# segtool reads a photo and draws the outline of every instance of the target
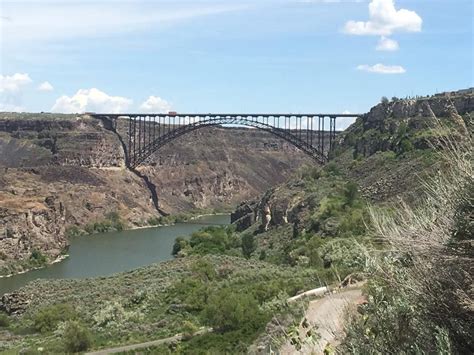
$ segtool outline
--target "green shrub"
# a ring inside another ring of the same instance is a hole
[[[67,352],[76,353],[85,351],[89,349],[92,343],[92,338],[90,333],[87,328],[86,328],[77,322],[73,321],[70,321],[66,324],[63,337],[64,347]]]
[[[212,263],[208,261],[203,259],[199,259],[192,265],[191,269],[194,275],[198,277],[200,280],[205,281],[211,281],[215,279],[217,275],[217,273]]]
[[[3,313],[0,313],[0,327],[8,327],[9,325],[9,319],[7,315]]]
[[[119,216],[118,212],[110,212],[106,214],[106,215],[104,220],[91,223],[84,226],[84,231],[88,234],[102,233],[114,231],[121,231],[124,229],[125,225]]]
[[[353,205],[356,200],[358,196],[358,185],[352,182],[350,182],[346,184],[344,191],[345,205],[349,206],[353,206]]]
[[[242,254],[248,259],[255,250],[256,248],[256,244],[255,239],[253,235],[247,233],[242,236]]]
[[[173,243],[172,255],[177,256],[179,252],[185,248],[189,245],[189,242],[185,239],[182,237],[177,237],[175,240],[174,245]]]
[[[341,174],[340,168],[339,168],[335,162],[328,162],[324,167],[324,171],[328,173],[327,174],[335,176],[340,176]]]
[[[39,250],[35,249],[33,249],[30,256],[30,260],[32,260],[35,264],[42,265],[46,264],[47,260],[47,257],[40,252]]]
[[[193,336],[199,329],[200,328],[190,321],[184,321],[182,328],[182,335],[184,340],[188,340],[193,337]]]
[[[66,236],[69,238],[71,238],[83,235],[84,233],[78,226],[74,225],[69,225],[71,226],[66,227]]]
[[[403,138],[400,142],[400,147],[399,145],[400,153],[401,154],[403,154],[412,151],[414,148],[412,143],[409,138]]]
[[[265,324],[266,320],[264,315],[261,311],[256,300],[251,293],[237,292],[229,288],[224,288],[210,295],[206,306],[203,312],[204,319],[215,329],[220,332],[224,332],[244,328],[251,330],[259,329]]]
[[[162,217],[150,217],[149,219],[148,217],[147,224],[152,226],[156,226],[160,224],[160,218]]]
[[[34,329],[42,333],[49,332],[55,330],[58,324],[65,321],[77,319],[77,314],[71,305],[67,304],[55,304],[57,305],[52,305],[39,309],[33,317],[32,316]]]
[[[211,226],[213,227],[208,227],[201,230],[192,234],[188,244],[192,247],[194,253],[201,254],[222,254],[231,247],[231,242],[227,227],[220,227]]]

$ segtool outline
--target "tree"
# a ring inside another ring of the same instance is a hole
[[[254,237],[252,234],[244,234],[242,238],[242,252],[244,256],[248,259],[255,250],[256,249],[256,245]]]
[[[385,105],[389,103],[389,101],[387,97],[383,96],[381,99],[381,103]]]
[[[74,353],[86,351],[90,347],[92,342],[90,333],[85,327],[74,321],[69,321],[66,325],[63,338],[66,351]]]
[[[77,318],[77,314],[72,306],[68,304],[55,304],[57,305],[52,305],[39,309],[33,317],[33,325],[34,329],[42,333],[46,333],[55,330],[58,324],[62,322]]]
[[[172,253],[173,256],[177,256],[179,253],[181,251],[187,247],[189,243],[188,243],[187,239],[186,241],[183,237],[177,237],[173,246]]]
[[[211,295],[205,308],[203,314],[210,326],[221,332],[224,332],[244,328],[253,329],[257,329],[265,323],[265,318],[259,308],[257,301],[251,293],[239,293],[229,288],[224,288]]]
[[[358,185],[352,182],[350,182],[346,184],[344,191],[345,205],[352,207],[358,196]]]

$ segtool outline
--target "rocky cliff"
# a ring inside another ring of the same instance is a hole
[[[473,131],[474,103],[474,93],[458,94],[454,93],[404,100],[399,99],[381,103],[375,106],[338,137],[338,144],[333,161],[326,168],[326,173],[331,172],[337,176],[343,176],[345,180],[355,182],[365,197],[374,202],[386,202],[403,198],[409,201],[419,199],[420,180],[442,167],[433,149],[447,137],[454,141],[460,142]],[[313,170],[305,173],[300,177],[268,190],[260,199],[243,203],[232,213],[231,217],[238,230],[244,230],[253,226],[260,232],[266,232],[269,228],[289,225],[297,229],[300,222],[308,219],[308,208],[310,203],[317,205],[325,198],[327,193],[333,193],[331,183],[319,177],[324,175],[323,171]],[[307,179],[317,179],[320,191],[306,189]]]
[[[207,128],[193,132],[164,147],[145,165],[132,172],[125,168],[124,153],[118,136],[100,121],[87,116],[46,114],[22,114],[0,113],[0,249],[3,253],[0,258],[0,268],[9,269],[15,260],[29,260],[36,250],[51,260],[68,244],[64,232],[67,225],[81,225],[102,220],[108,212],[118,212],[121,218],[131,226],[146,224],[150,218],[158,214],[152,198],[155,191],[160,209],[167,213],[187,212],[200,209],[227,209],[246,199],[255,197],[273,185],[283,182],[296,168],[311,161],[296,149],[266,133],[251,129],[233,129]]]

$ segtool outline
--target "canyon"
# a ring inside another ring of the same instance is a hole
[[[50,263],[68,247],[67,228],[102,221],[109,213],[115,213],[131,228],[148,225],[150,220],[164,214],[197,213],[230,210],[241,201],[254,198],[269,188],[286,180],[300,165],[309,164],[311,160],[292,146],[265,132],[254,129],[234,128],[206,128],[188,134],[162,148],[145,164],[132,171],[125,167],[124,152],[118,135],[101,121],[86,115],[69,115],[42,113],[0,113],[0,248],[0,268],[2,275],[31,268],[31,257],[39,251]]]

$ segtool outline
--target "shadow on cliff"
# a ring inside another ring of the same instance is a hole
[[[130,167],[129,160],[128,149],[121,135],[117,131],[116,126],[116,122],[110,119],[105,117],[101,117],[100,120],[102,121],[104,128],[112,132],[116,135],[119,140],[123,150],[126,168],[137,176],[144,181],[145,184],[151,195],[152,200],[155,208],[160,214],[166,216],[170,214],[166,212],[159,207],[159,201],[158,196],[156,190],[156,185],[152,183],[150,179],[144,174],[139,171],[135,168]]]

